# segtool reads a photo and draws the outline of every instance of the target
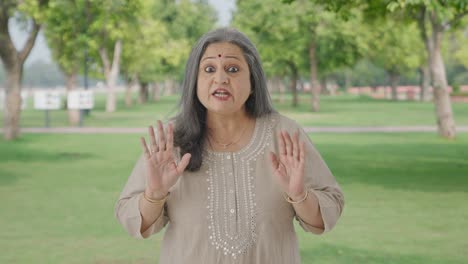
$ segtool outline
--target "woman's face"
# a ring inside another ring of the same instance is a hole
[[[207,48],[200,61],[199,68],[197,86],[197,96],[200,102],[204,105],[208,112],[222,114],[233,114],[244,111],[244,105],[250,94],[251,89],[249,68],[242,51],[239,47],[233,44],[224,42],[210,44]]]

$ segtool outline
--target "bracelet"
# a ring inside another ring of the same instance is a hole
[[[143,192],[143,198],[149,202],[153,204],[157,204],[159,205],[164,204],[168,197],[170,193],[169,191],[166,196],[165,196],[161,199],[158,200],[147,197],[145,192]]]
[[[297,204],[302,202],[306,200],[308,196],[309,191],[307,189],[305,194],[304,197],[297,201],[292,200],[291,197],[289,197],[286,193],[284,197],[287,202],[293,204]]]

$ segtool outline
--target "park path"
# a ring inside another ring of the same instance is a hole
[[[434,126],[358,126],[322,127],[304,127],[305,131],[311,133],[388,133],[411,132],[436,132],[437,128]],[[53,128],[38,127],[34,128],[22,128],[21,133],[44,133],[67,134],[144,134],[147,132],[147,128],[137,128],[115,127],[116,128],[108,127],[55,127]],[[468,132],[468,126],[457,126],[456,131],[459,132]],[[0,128],[0,133],[4,130]]]

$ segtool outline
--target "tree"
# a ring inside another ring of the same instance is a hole
[[[417,21],[420,29],[420,34],[425,44],[427,52],[431,74],[434,94],[434,101],[439,136],[451,139],[455,138],[456,132],[451,103],[447,87],[447,83],[446,72],[441,51],[443,35],[447,31],[456,28],[460,25],[460,21],[468,14],[468,0],[453,0],[449,1],[441,0],[373,0],[366,1],[356,0],[339,0],[335,1],[317,0],[308,0],[314,2],[320,2],[328,8],[336,11],[345,10],[344,13],[349,9],[353,7],[363,8],[368,17],[375,17],[393,15],[390,19],[397,17],[394,15],[403,16],[408,20]],[[295,0],[282,0],[287,2],[291,2]]]
[[[402,10],[407,15],[419,21],[422,38],[425,44],[429,59],[429,63],[431,71],[437,122],[439,135],[446,138],[453,139],[456,135],[456,130],[449,93],[447,87],[446,71],[442,55],[442,41],[445,32],[456,27],[462,18],[468,14],[468,0],[455,0],[451,1],[433,0],[428,1],[424,0],[414,0],[410,1],[394,0],[387,5],[390,11]],[[413,14],[419,14],[416,18]]]
[[[116,1],[112,0],[96,1],[86,0],[88,3],[89,28],[87,32],[89,40],[88,44],[90,52],[90,55],[100,59],[101,63],[101,68],[105,78],[107,89],[106,112],[114,112],[116,109],[116,93],[115,88],[120,70],[120,62],[123,46],[130,31],[137,25],[139,15],[141,11],[141,1],[135,0],[122,0]]]
[[[292,105],[298,106],[297,81],[301,73],[301,70],[306,69],[307,60],[306,51],[306,40],[300,30],[298,20],[296,17],[294,6],[283,4],[273,0],[265,1],[238,1],[237,11],[234,15],[234,25],[244,32],[255,42],[261,56],[266,74],[270,77],[289,75],[290,89],[293,96]]]
[[[406,24],[392,20],[387,20],[376,21],[368,27],[372,27],[372,37],[370,40],[370,46],[368,55],[372,62],[386,70],[389,77],[390,83],[392,90],[392,99],[397,101],[397,88],[401,76],[413,71],[421,64],[424,58],[420,51],[423,49],[421,41],[418,37],[418,32],[417,25],[413,24]]]
[[[59,66],[65,77],[65,81],[67,92],[76,90],[77,78],[80,71],[80,67],[83,63],[85,58],[85,48],[87,45],[87,41],[85,32],[87,23],[86,14],[88,2],[83,0],[77,0],[61,1],[50,1],[45,28],[45,34],[48,44],[51,49],[54,60]],[[75,109],[68,109],[68,113],[69,125],[75,126],[79,124],[80,118],[80,111]]]
[[[6,74],[6,105],[4,113],[4,138],[7,140],[12,140],[18,137],[20,133],[19,125],[21,109],[21,86],[24,63],[34,45],[37,36],[43,20],[42,11],[47,7],[48,0],[29,0],[25,1],[5,0],[0,1],[0,55]],[[25,24],[29,27],[29,35],[23,47],[19,51],[13,44],[8,28],[9,19],[15,19],[15,17],[22,19]]]
[[[358,13],[354,13],[347,21],[326,10],[323,6],[310,1],[295,1],[289,4],[275,2],[258,1],[239,1],[234,21],[243,30],[254,35],[263,58],[268,72],[277,73],[285,72],[279,68],[290,68],[291,90],[293,94],[293,105],[297,105],[296,81],[300,75],[309,75],[312,88],[312,111],[319,111],[320,76],[325,76],[338,69],[354,65],[363,52],[365,46],[357,29],[353,26],[359,19]],[[270,64],[275,66],[269,69]]]
[[[190,51],[190,47],[206,32],[214,28],[216,20],[216,13],[212,6],[205,0],[198,0],[194,1],[188,0],[182,0],[178,1],[172,0],[160,0],[158,5],[154,10],[154,17],[158,17],[167,26],[170,38],[173,42],[173,48],[179,48],[179,52],[177,52],[173,55],[168,55],[168,60],[163,63],[166,80],[166,93],[170,95],[175,87],[175,80],[180,80],[183,75],[185,67],[185,59],[188,55]]]

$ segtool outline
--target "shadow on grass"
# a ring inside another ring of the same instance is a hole
[[[313,263],[380,263],[384,264],[386,263],[391,264],[395,263],[408,264],[418,264],[422,263],[429,264],[441,264],[439,263],[450,264],[461,263],[463,262],[452,261],[445,259],[442,260],[433,258],[433,256],[393,254],[376,251],[360,250],[347,247],[326,244],[322,244],[314,249],[301,249],[300,252],[302,259],[302,263],[306,264]]]
[[[433,192],[468,192],[468,152],[468,144],[456,144],[406,143],[397,143],[391,144],[320,144],[320,148],[325,159],[340,183],[345,184],[360,183],[381,186],[385,188]]]
[[[33,143],[32,138],[26,137],[10,142],[0,141],[0,186],[3,185],[13,184],[19,177],[23,177],[25,176],[23,172],[17,173],[19,166],[23,167],[35,163],[46,167],[48,163],[67,162],[67,161],[74,162],[81,160],[87,160],[95,158],[97,155],[87,152],[80,152],[62,151],[56,152],[40,150],[36,148],[31,147],[30,144]]]

